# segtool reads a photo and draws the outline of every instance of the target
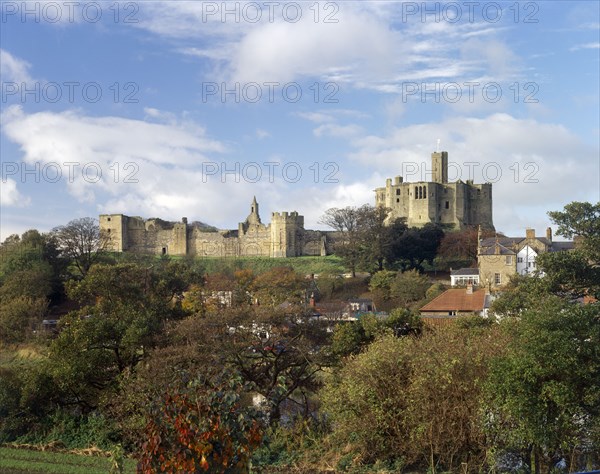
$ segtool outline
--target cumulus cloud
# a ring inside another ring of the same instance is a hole
[[[360,205],[371,200],[372,185],[364,180],[354,184],[351,180],[342,184],[339,170],[324,169],[322,164],[318,174],[308,163],[287,162],[284,156],[268,156],[269,166],[237,160],[223,144],[208,137],[202,127],[195,123],[175,121],[170,114],[151,108],[145,109],[146,121],[126,119],[117,117],[90,117],[79,111],[26,113],[20,106],[11,106],[1,115],[3,134],[21,148],[23,163],[33,166],[58,168],[62,170],[62,183],[75,200],[100,213],[121,213],[176,220],[184,216],[194,220],[201,220],[221,228],[233,228],[247,216],[252,196],[258,196],[265,222],[270,221],[269,211],[297,210],[307,216],[307,225],[314,226],[325,209],[333,206]],[[17,192],[14,181],[8,180],[6,185],[2,184],[2,205],[21,205],[28,202]],[[152,123],[147,120],[162,120],[166,117],[168,123]],[[55,216],[58,222],[72,218]],[[296,181],[297,170],[304,181]]]
[[[15,56],[3,49],[0,49],[0,64],[2,65],[0,77],[0,82],[14,82],[19,84],[32,82],[33,80],[30,74],[31,64],[26,61]]]
[[[568,200],[597,200],[599,165],[589,158],[600,155],[600,150],[584,142],[577,136],[561,125],[541,122],[531,119],[519,119],[507,114],[497,113],[484,118],[458,117],[445,119],[436,123],[428,123],[395,128],[385,135],[368,135],[351,141],[356,150],[349,155],[351,159],[366,166],[371,166],[390,177],[403,174],[406,181],[428,180],[431,176],[430,153],[435,150],[437,138],[441,140],[441,149],[449,151],[450,170],[448,178],[473,179],[477,182],[489,181],[494,183],[495,221],[498,228],[508,228],[519,220],[519,215],[527,206],[541,208],[543,217],[547,210],[560,209]]]
[[[174,50],[185,55],[211,61],[213,67],[212,76],[229,82],[285,82],[317,79],[385,92],[398,92],[402,81],[463,80],[489,75],[499,80],[513,75],[520,66],[517,55],[498,37],[508,31],[510,27],[479,21],[448,22],[420,21],[420,17],[403,18],[401,3],[353,2],[318,4],[300,3],[299,16],[290,21],[284,10],[287,4],[275,4],[272,11],[264,4],[257,18],[247,3],[231,2],[149,2],[140,9],[141,22],[133,25],[173,42]]]
[[[16,182],[13,178],[3,177],[0,183],[0,206],[5,207],[27,207],[30,203],[30,198],[24,196],[18,191]]]

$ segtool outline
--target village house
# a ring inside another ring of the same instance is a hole
[[[511,276],[516,274],[523,275],[533,274],[536,270],[536,257],[543,253],[570,250],[574,248],[574,242],[570,241],[553,242],[551,228],[547,228],[545,237],[536,237],[534,229],[526,229],[526,237],[512,237],[498,236],[485,239],[478,238],[478,263],[480,283],[489,288],[498,288],[508,283]]]
[[[419,309],[421,317],[426,324],[438,326],[454,321],[457,317],[467,315],[476,315],[484,317],[488,317],[488,312],[492,298],[486,289],[474,289],[473,285],[467,285],[466,289],[450,289],[441,294]]]

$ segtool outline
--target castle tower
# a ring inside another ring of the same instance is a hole
[[[121,214],[107,214],[99,216],[99,221],[100,233],[103,239],[106,239],[107,243],[107,250],[118,252],[121,252],[128,249],[128,242],[127,223],[128,217]]]
[[[293,257],[302,255],[303,244],[302,239],[302,234],[304,230],[304,218],[294,211],[290,213],[286,212],[272,212],[271,228],[271,246],[270,257]]]
[[[251,224],[261,224],[261,220],[259,214],[259,206],[257,202],[255,195],[251,204],[251,211],[249,215],[246,220],[246,223]]]
[[[431,154],[432,166],[432,182],[444,184],[448,183],[448,152],[444,151],[438,153],[437,151]]]

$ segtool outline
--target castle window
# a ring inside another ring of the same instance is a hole
[[[400,201],[399,197],[398,199],[397,197],[396,202],[399,203]]]
[[[449,201],[445,201],[445,209],[449,209]]]
[[[512,263],[512,256],[508,255],[507,257],[506,255],[505,261],[506,265],[511,265]]]
[[[426,186],[423,186],[423,197],[425,198],[427,197],[426,193],[427,195],[427,190]]]
[[[501,274],[499,273],[495,273],[494,276],[494,281],[495,285],[500,285],[501,283]]]
[[[162,255],[166,255],[167,251],[166,247],[162,247]]]
[[[480,196],[481,194],[481,190],[479,189],[477,189],[477,195]]]
[[[396,189],[396,195],[400,195],[401,191],[400,189]]]
[[[108,216],[107,221],[110,222],[111,220],[110,216],[109,218]]]
[[[418,188],[419,187],[415,186],[415,199],[418,199]]]
[[[447,194],[448,190],[447,188],[444,188],[444,193]]]

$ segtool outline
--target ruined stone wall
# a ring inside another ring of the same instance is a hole
[[[392,210],[388,220],[388,224],[398,217],[405,218],[409,227],[421,227],[428,223],[437,223],[451,225],[458,230],[470,225],[481,225],[485,228],[493,229],[492,210],[492,185],[488,183],[475,185],[471,182],[465,183],[461,181],[448,183],[448,152],[433,152],[432,157],[432,181],[428,182],[422,181],[406,184],[401,176],[386,180],[386,186],[375,189],[376,196],[375,201],[377,206],[385,206]]]

